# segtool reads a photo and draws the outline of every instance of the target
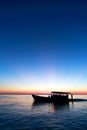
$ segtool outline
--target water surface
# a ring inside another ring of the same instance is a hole
[[[72,103],[72,102],[66,104],[62,104],[44,103],[34,103],[32,97],[29,95],[2,95],[4,96],[0,96],[0,130],[87,130],[87,101],[77,101]],[[87,99],[87,96],[77,96],[77,98],[83,98]]]

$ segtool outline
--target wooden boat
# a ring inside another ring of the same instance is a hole
[[[40,96],[32,94],[32,98],[33,97],[35,101],[40,102],[45,102],[50,101],[50,97],[48,96],[49,97],[41,96]]]
[[[50,96],[47,97],[43,96],[36,95],[32,94],[32,96],[34,100],[34,101],[39,102],[52,102],[61,103],[68,102],[73,100],[73,95],[71,93],[65,92],[51,92]],[[71,95],[71,99],[69,99],[69,95]]]

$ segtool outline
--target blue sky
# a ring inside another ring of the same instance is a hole
[[[1,91],[11,91],[16,91],[20,85],[19,90],[27,91],[26,90],[27,87],[29,91],[36,91],[41,90],[39,91],[63,90],[63,89],[71,91],[87,91],[86,83],[87,84],[86,78],[87,79],[87,40],[87,2],[82,0],[74,0],[72,1],[66,0],[66,2],[63,0],[46,0],[42,1],[20,0],[9,0],[0,2],[0,81]],[[48,85],[48,90],[47,88]]]

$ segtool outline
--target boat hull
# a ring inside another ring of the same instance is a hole
[[[35,102],[49,102],[62,103],[69,102],[69,99],[67,97],[63,97],[62,95],[62,97],[58,96],[51,96],[45,97],[36,95],[32,95],[33,98]]]
[[[50,97],[45,97],[34,95],[32,95],[33,99],[37,102],[47,102],[51,101]]]

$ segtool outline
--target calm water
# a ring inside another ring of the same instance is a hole
[[[0,130],[87,130],[87,101],[82,101],[66,104],[62,105],[58,105],[50,103],[33,103],[32,97],[27,95],[18,95],[14,96],[10,95],[9,96],[3,95],[5,96],[0,96]],[[83,98],[87,99],[87,96],[83,97],[83,96],[79,98]]]

